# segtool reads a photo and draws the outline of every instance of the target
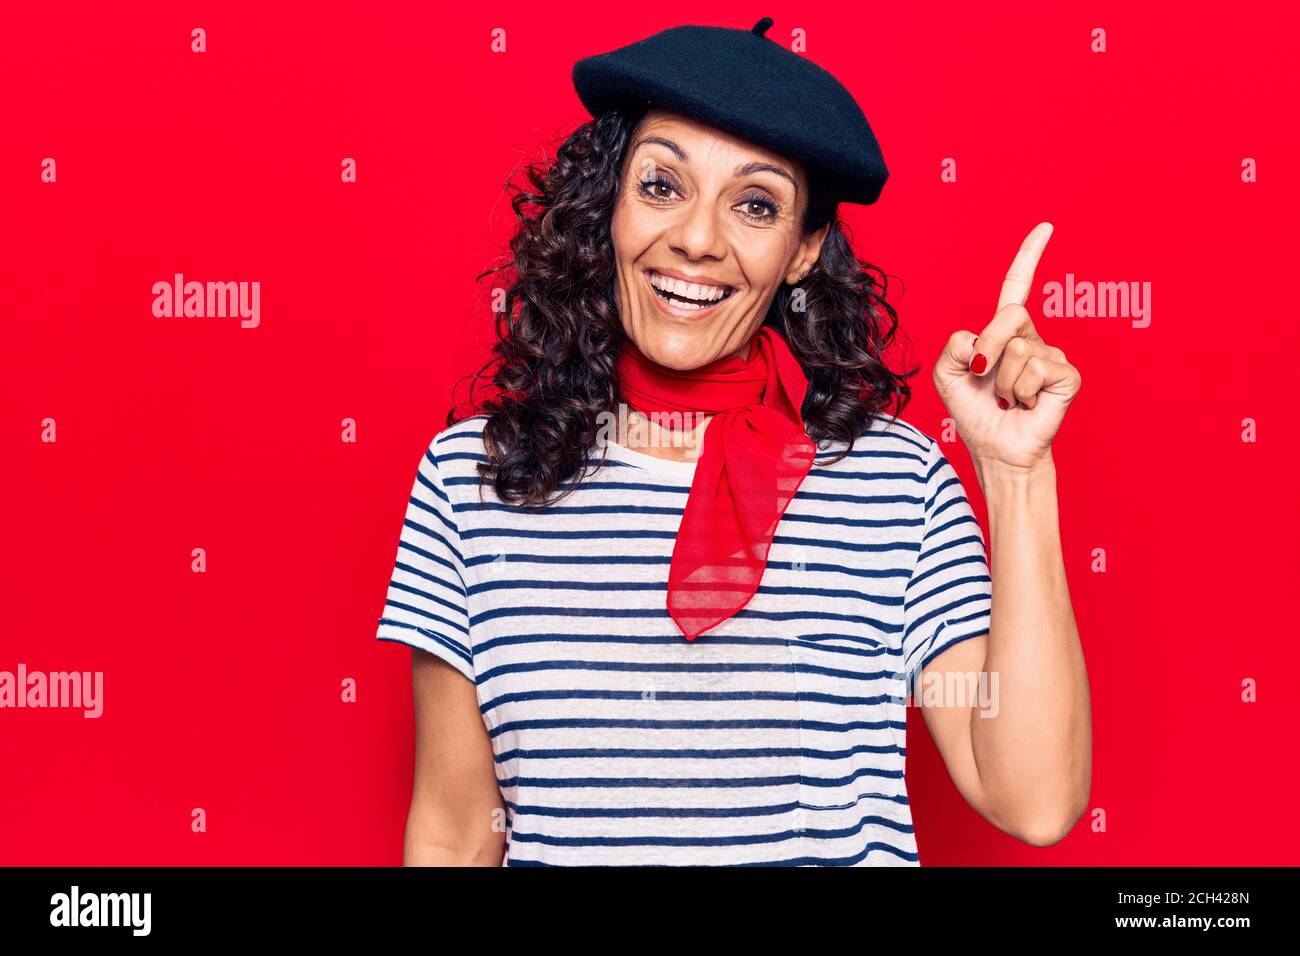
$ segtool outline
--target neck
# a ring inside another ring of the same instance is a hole
[[[692,416],[692,427],[679,429],[664,425],[629,408],[625,446],[649,455],[671,461],[693,462],[698,460],[703,448],[703,435],[713,415]]]
[[[723,408],[760,402],[763,392],[763,379],[758,370],[747,368],[759,351],[756,335],[746,340],[739,349],[696,368],[710,370],[702,377],[691,372],[665,369],[634,348],[620,359],[624,390],[635,394],[635,401],[623,398],[627,413],[619,416],[626,426],[623,437],[615,440],[644,454],[675,461],[698,461],[703,452],[704,433],[716,412]],[[733,360],[739,360],[746,368],[736,368]],[[694,396],[679,400],[680,395]]]

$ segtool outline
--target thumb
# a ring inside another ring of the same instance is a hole
[[[936,382],[946,384],[956,380],[972,371],[971,364],[976,356],[975,348],[976,334],[964,328],[953,333],[948,340],[945,347],[936,362],[934,376]],[[972,370],[978,374],[987,370],[987,360],[981,355],[980,359],[986,366]]]

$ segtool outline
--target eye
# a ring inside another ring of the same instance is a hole
[[[656,194],[655,190],[661,187],[668,190],[670,194],[677,191],[671,182],[659,176],[653,176],[640,181],[639,190],[642,195],[654,201],[662,201],[671,197]]]
[[[779,206],[765,195],[760,193],[756,193],[745,197],[740,204],[741,208],[750,207],[741,213],[748,218],[763,221],[772,221],[776,219],[780,211]],[[758,207],[765,212],[759,215],[754,215],[752,207]]]

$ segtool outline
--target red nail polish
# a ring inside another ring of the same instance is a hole
[[[1007,401],[1000,396],[997,396],[997,403],[1001,409],[1007,410],[1010,407]]]
[[[986,358],[980,353],[976,353],[971,361],[970,366],[971,371],[977,374],[981,374],[985,369],[987,362]]]

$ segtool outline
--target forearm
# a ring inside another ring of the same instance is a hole
[[[971,745],[984,795],[1000,818],[1011,821],[1035,843],[1054,843],[1083,814],[1090,786],[1091,742],[1089,693],[1084,660],[1069,596],[1060,541],[1055,466],[1049,453],[1042,466],[1029,473],[978,460],[974,461],[989,513],[991,574],[993,585],[991,624],[984,670],[997,678],[996,716],[984,716],[978,707],[971,711]]]

